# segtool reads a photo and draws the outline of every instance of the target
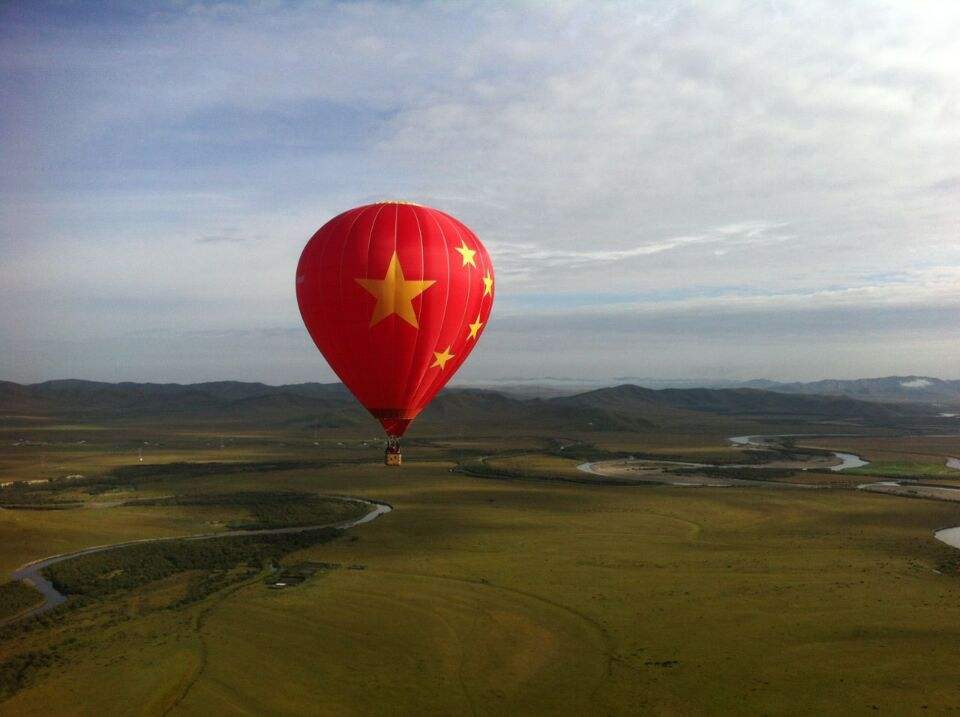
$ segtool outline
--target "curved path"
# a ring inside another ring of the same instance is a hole
[[[86,555],[118,549],[138,544],[185,540],[191,541],[256,535],[297,533],[328,528],[333,528],[343,530],[372,521],[394,509],[389,504],[377,501],[349,497],[335,496],[339,500],[360,503],[371,506],[371,510],[359,518],[327,524],[271,529],[237,530],[169,537],[141,539],[106,545],[92,547],[39,559],[23,565],[11,574],[11,580],[21,581],[36,588],[44,597],[44,602],[36,607],[12,617],[0,625],[21,620],[43,613],[65,602],[67,598],[61,593],[42,575],[42,571],[49,566],[74,558]]]

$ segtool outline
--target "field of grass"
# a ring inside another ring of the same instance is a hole
[[[259,572],[289,553],[308,546],[329,541],[339,534],[332,528],[291,533],[267,535],[248,535],[200,540],[178,540],[141,543],[120,549],[89,554],[49,566],[43,574],[64,595],[102,598],[186,571],[205,571],[217,578],[223,573],[244,566]]]
[[[932,459],[960,454],[960,435],[952,436],[913,436],[876,438],[872,437],[842,437],[818,438],[811,442],[838,450],[849,450],[863,454],[869,460],[880,459],[881,456],[894,457],[905,460],[911,457],[925,456]]]
[[[836,450],[853,452],[870,461],[870,465],[855,469],[846,469],[844,473],[853,476],[867,476],[900,479],[914,478],[923,479],[936,479],[941,482],[953,480],[960,481],[960,470],[946,466],[947,458],[960,456],[960,436],[909,436],[903,437],[868,438],[864,437],[840,437],[811,439],[810,443]]]
[[[809,471],[801,471],[795,468],[770,467],[768,454],[783,459],[783,455],[770,451],[732,451],[734,457],[721,450],[685,453],[669,452],[669,458],[658,459],[664,452],[647,451],[630,454],[642,457],[642,462],[624,464],[645,467],[643,473],[632,470],[607,470],[602,473],[580,471],[578,467],[589,458],[589,445],[577,450],[581,457],[576,459],[562,457],[558,454],[522,453],[494,456],[466,462],[462,466],[467,473],[478,477],[557,480],[580,483],[615,484],[668,482],[676,478],[693,478],[732,479],[815,484],[826,486],[848,486],[857,482],[854,478],[843,478],[837,473]],[[695,457],[705,462],[719,456],[720,464],[716,466],[692,466],[676,465],[676,461],[694,462]],[[597,451],[597,460],[609,459],[611,454]],[[564,450],[563,455],[574,452]]]
[[[42,600],[40,593],[30,586],[20,582],[0,582],[0,625],[29,609],[39,604]]]
[[[377,456],[380,437],[375,430],[365,437],[337,432],[318,438],[311,432],[287,433],[231,426],[226,431],[170,426],[131,425],[122,423],[87,424],[64,424],[22,420],[13,425],[0,423],[0,482],[55,479],[68,475],[98,476],[118,467],[136,464],[141,456],[146,464],[170,463],[180,461],[262,461],[293,452],[305,458],[322,454],[325,459],[371,458]]]
[[[345,448],[339,435],[316,447],[302,436],[276,434],[233,451],[177,450],[171,461],[317,460],[317,465],[266,471],[177,472],[115,488],[116,494],[73,492],[74,498],[111,507],[48,511],[0,510],[1,569],[9,570],[31,558],[97,543],[209,530],[251,516],[250,509],[222,497],[249,491],[358,496],[390,502],[396,510],[325,544],[306,546],[279,559],[286,564],[313,562],[340,565],[280,591],[265,586],[265,561],[224,565],[211,574],[202,558],[128,581],[124,561],[105,563],[88,596],[32,623],[0,630],[0,714],[385,714],[638,714],[860,714],[880,709],[895,714],[960,710],[954,675],[960,654],[960,553],[932,539],[932,529],[960,523],[960,505],[847,491],[777,491],[761,488],[627,487],[484,479],[454,472],[456,456],[488,455],[492,467],[577,476],[577,460],[550,454],[547,438],[434,440],[409,447],[402,470],[380,466],[377,447]],[[570,436],[608,451],[726,452],[722,439],[675,435]],[[155,499],[158,505],[111,505],[139,498]],[[91,455],[101,475],[116,467]],[[208,500],[167,499],[187,494]]]
[[[495,456],[488,458],[483,462],[490,470],[491,474],[498,473],[520,477],[541,478],[554,478],[559,477],[580,480],[589,480],[592,476],[576,469],[583,461],[579,459],[570,459],[557,456],[537,453],[525,453],[517,455]],[[483,467],[474,462],[465,464],[474,471]]]
[[[241,508],[248,512],[250,516],[227,525],[232,530],[257,530],[322,525],[336,523],[363,516],[370,509],[366,504],[329,498],[312,493],[289,491],[239,491],[230,493],[196,493],[182,494],[172,497],[132,502],[125,505],[169,506],[190,507],[230,507]]]
[[[244,518],[248,514],[239,508],[216,506],[161,507],[139,506],[130,507],[117,506],[109,508],[83,508],[72,510],[40,511],[0,510],[0,569],[4,575],[33,559],[93,546],[144,538],[175,536],[226,529],[227,523]]]
[[[853,475],[882,477],[887,478],[928,478],[960,480],[960,473],[957,469],[946,467],[944,463],[892,461],[879,460],[861,468],[845,469],[845,473]]]

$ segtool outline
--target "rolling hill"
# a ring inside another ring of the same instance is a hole
[[[783,393],[845,396],[863,401],[897,402],[918,402],[947,407],[955,407],[960,405],[960,380],[946,380],[930,377],[912,375],[848,380],[825,380],[803,383],[783,383],[761,380],[747,382],[746,386],[758,389]]]
[[[623,377],[610,381],[576,382],[570,379],[531,379],[521,382],[515,379],[497,383],[485,383],[477,386],[522,398],[570,396],[601,388],[627,384],[654,390],[671,389],[752,389],[781,393],[830,396],[844,396],[858,400],[891,403],[927,403],[953,412],[960,408],[960,380],[946,380],[928,376],[909,375],[846,380],[831,379],[808,382],[783,382],[764,379],[743,380],[717,379],[658,379],[639,377]]]
[[[612,410],[640,410],[644,404],[695,412],[726,415],[753,416],[799,416],[825,418],[860,418],[885,419],[929,415],[935,410],[927,406],[907,405],[895,405],[862,401],[842,396],[807,394],[794,395],[777,392],[746,388],[728,389],[648,389],[628,384],[616,387],[600,389],[569,397],[553,399],[554,403],[608,408]]]
[[[565,396],[545,398],[523,398],[483,389],[447,389],[425,410],[419,424],[459,429],[483,424],[506,428],[530,425],[591,430],[639,431],[674,422],[710,422],[722,417],[859,421],[877,423],[934,416],[937,409],[923,404],[867,402],[844,396],[811,395],[747,388],[725,389],[650,389],[627,384]],[[274,386],[259,383],[223,382],[188,384],[105,383],[76,380],[61,380],[28,385],[0,382],[0,414],[9,416],[26,414],[84,420],[174,420],[186,422],[214,422],[317,425],[323,427],[348,427],[369,425],[370,419],[341,383],[311,383]]]

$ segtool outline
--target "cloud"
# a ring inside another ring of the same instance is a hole
[[[263,241],[269,238],[266,234],[242,232],[235,228],[231,227],[225,227],[220,230],[202,235],[193,240],[197,243],[202,244],[241,244],[250,242]]]
[[[290,276],[304,242],[326,219],[358,203],[395,195],[436,205],[464,219],[490,247],[497,270],[499,304],[484,343],[497,344],[497,318],[509,325],[529,313],[526,340],[541,346],[563,317],[584,342],[594,335],[585,317],[652,317],[702,333],[732,317],[755,316],[774,342],[793,338],[792,321],[827,334],[837,325],[869,346],[874,337],[856,319],[884,315],[913,352],[839,351],[856,374],[896,359],[890,373],[914,373],[911,362],[935,360],[944,372],[960,364],[960,335],[940,319],[960,298],[960,193],[954,192],[960,144],[960,9],[950,4],[915,2],[774,4],[718,2],[431,4],[371,2],[249,3],[133,6],[121,13],[101,5],[7,3],[0,11],[0,128],[5,138],[0,159],[0,302],[0,338],[29,350],[42,338],[104,340],[143,323],[178,331],[241,330],[246,324],[290,328],[298,321]],[[745,321],[731,326],[723,357],[745,370],[779,369],[782,354],[737,352]],[[829,365],[814,355],[787,362],[796,373],[824,371]],[[913,336],[907,315],[927,317],[929,352]],[[693,350],[660,367],[674,374],[698,367]],[[553,373],[615,369],[584,361]],[[616,368],[616,375],[653,374],[641,365]],[[150,360],[132,344],[123,344],[131,362]]]
[[[242,237],[223,235],[204,235],[194,240],[198,243],[242,243],[248,240]]]
[[[947,192],[955,192],[960,191],[960,175],[943,178],[928,185],[928,189],[932,192],[936,193]]]
[[[758,221],[748,221],[722,226],[698,235],[672,237],[648,242],[638,246],[620,249],[593,250],[555,249],[543,244],[494,244],[493,248],[498,259],[498,270],[502,273],[524,276],[549,268],[579,269],[589,265],[620,264],[629,260],[681,249],[687,249],[715,245],[714,253],[724,254],[730,250],[761,244],[769,244],[791,240],[791,235],[779,231],[787,224]]]

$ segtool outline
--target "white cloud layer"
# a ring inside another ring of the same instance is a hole
[[[250,335],[229,348],[233,331],[294,331],[298,323],[291,274],[304,241],[331,215],[373,198],[403,196],[439,206],[469,223],[489,246],[498,270],[498,307],[486,339],[464,374],[484,379],[511,365],[511,374],[692,375],[704,370],[787,378],[925,372],[960,378],[960,6],[947,2],[712,2],[157,4],[122,13],[13,2],[0,9],[0,132],[0,303],[1,377],[25,381],[65,375],[111,378],[118,359],[136,379],[231,376],[280,380],[326,375],[304,339],[286,343],[279,364],[264,365]],[[143,330],[210,347],[180,366],[154,360],[156,345],[125,339]],[[552,340],[583,347],[546,360],[538,351]],[[715,346],[716,365],[705,368],[695,346]],[[811,337],[821,343],[814,354],[788,348]]]

